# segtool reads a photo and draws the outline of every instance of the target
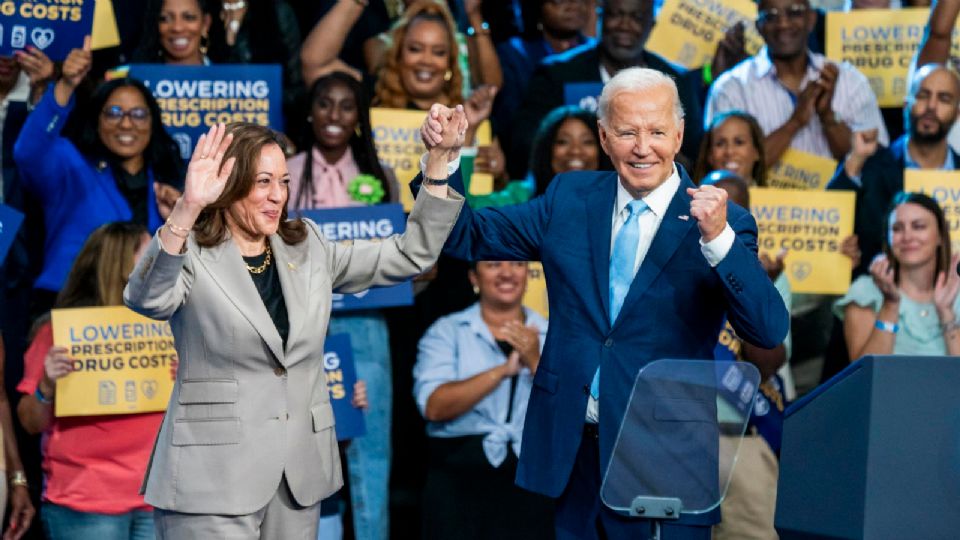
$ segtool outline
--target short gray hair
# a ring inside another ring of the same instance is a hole
[[[685,113],[679,95],[675,81],[669,76],[658,70],[647,68],[634,67],[621,70],[604,85],[598,104],[598,120],[606,127],[606,120],[609,116],[610,103],[617,94],[624,92],[644,91],[659,87],[670,88],[673,100],[673,111],[675,121],[678,127],[684,118]]]

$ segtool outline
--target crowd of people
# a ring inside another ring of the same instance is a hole
[[[792,149],[839,162],[826,189],[855,192],[854,234],[842,239],[840,251],[852,262],[851,286],[843,297],[792,293],[785,269],[788,250],[755,255],[766,279],[759,291],[774,290],[792,315],[786,339],[757,344],[777,332],[736,337],[738,359],[754,363],[763,375],[762,398],[782,416],[785,404],[865,354],[960,355],[960,254],[952,253],[950,224],[938,202],[920,193],[903,193],[907,168],[951,171],[960,167],[960,77],[950,55],[960,0],[938,0],[910,69],[903,108],[881,108],[867,78],[850,63],[824,56],[824,8],[811,0],[758,0],[756,26],[764,46],[748,55],[743,25],[735,25],[723,36],[707,69],[684,70],[645,47],[661,3],[654,0],[145,0],[116,3],[121,45],[92,52],[89,37],[60,63],[32,47],[0,59],[0,202],[26,215],[0,271],[0,468],[7,470],[1,505],[11,538],[155,538],[155,529],[236,527],[212,519],[234,507],[310,505],[327,500],[306,518],[321,523],[318,538],[554,538],[554,517],[569,513],[544,469],[561,459],[551,455],[520,461],[522,451],[549,451],[542,428],[524,429],[525,419],[553,426],[556,421],[541,409],[558,390],[556,364],[537,376],[549,325],[589,335],[567,301],[550,297],[555,322],[522,305],[530,259],[563,268],[566,255],[586,261],[593,246],[570,230],[529,225],[535,208],[540,217],[561,211],[570,228],[611,216],[586,213],[578,205],[595,195],[572,191],[573,180],[598,178],[580,172],[671,169],[697,186],[712,186],[749,211],[749,188],[770,186],[769,172]],[[328,429],[331,413],[305,391],[300,396],[313,418],[286,417],[293,424],[310,422],[322,448],[283,450],[281,432],[222,426],[217,432],[190,430],[160,413],[59,418],[53,414],[58,379],[70,375],[69,351],[53,344],[51,309],[127,305],[165,319],[177,313],[174,334],[208,324],[206,339],[182,345],[208,360],[172,377],[194,389],[171,406],[177,418],[217,411],[244,419],[270,406],[268,401],[205,401],[204,395],[231,393],[217,384],[218,370],[248,370],[264,399],[278,379],[309,385],[319,377],[316,366],[256,375],[260,335],[278,358],[321,347],[324,334],[350,334],[359,385],[355,405],[364,409],[366,434],[339,448]],[[357,264],[398,265],[415,276],[413,305],[397,308],[336,312],[321,324],[328,299],[310,298],[317,306],[285,304],[270,261],[296,257],[266,240],[275,233],[288,242],[313,242],[314,230],[286,217],[307,210],[400,202],[412,179],[400,177],[378,157],[369,110],[374,106],[434,113],[436,104],[466,123],[462,141],[429,144],[422,166],[428,190],[441,151],[454,147],[467,207],[453,231],[454,245],[420,273],[425,254],[405,265],[359,250],[353,263],[338,259],[329,286],[355,289],[399,277],[363,274]],[[189,165],[162,123],[161,107],[143,82],[105,72],[124,63],[281,65],[285,134],[249,126],[214,127]],[[754,419],[714,538],[772,538],[780,428],[775,419]],[[219,299],[187,294],[197,280],[189,244],[210,253],[238,248],[266,311],[251,304],[269,331],[246,335],[239,321],[209,321]],[[633,67],[657,71],[674,83],[677,98],[656,112],[633,110],[649,123],[668,122],[649,136],[609,127],[610,115],[625,114],[622,99],[601,100],[599,111],[566,102],[564,86],[587,82],[600,86]],[[659,227],[670,200],[651,201],[635,215],[614,218],[615,231],[634,219]],[[791,366],[823,358],[823,373],[799,382]],[[691,210],[707,245],[722,232],[703,225],[715,215]],[[470,181],[479,172],[494,178],[492,193],[471,194]],[[554,295],[585,296],[574,291],[590,283],[546,282]],[[900,3],[854,0],[842,9],[900,8]],[[189,457],[211,454],[221,468],[194,471]],[[290,538],[303,514],[269,530]],[[225,165],[227,177],[200,176],[200,167]],[[553,347],[588,350],[575,334]],[[221,485],[197,498],[188,486],[205,482]],[[493,137],[479,144],[478,126],[489,121]],[[730,322],[745,328],[750,317],[734,309]],[[243,460],[274,456],[276,469]],[[371,181],[363,196],[353,183],[359,176]],[[140,493],[164,504],[156,515]],[[263,222],[258,213],[277,214],[279,226]],[[344,490],[326,499],[338,487],[341,461]],[[143,274],[130,276],[145,256]]]

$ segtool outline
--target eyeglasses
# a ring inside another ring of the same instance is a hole
[[[809,9],[806,5],[800,4],[794,4],[783,10],[775,8],[758,11],[758,20],[759,24],[774,23],[784,19],[791,21],[797,21],[805,17]]]
[[[141,107],[135,107],[129,110],[124,110],[119,106],[115,105],[103,109],[102,116],[105,122],[112,125],[118,125],[122,122],[124,117],[129,117],[130,121],[135,125],[142,127],[149,124],[150,120],[150,113],[148,109]]]

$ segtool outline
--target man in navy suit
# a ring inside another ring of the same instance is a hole
[[[789,322],[788,312],[757,258],[756,223],[749,213],[727,201],[726,192],[711,186],[695,187],[683,169],[673,162],[683,139],[683,111],[674,81],[655,69],[633,68],[620,71],[603,89],[598,112],[601,143],[617,172],[576,172],[557,176],[544,195],[521,205],[472,211],[465,206],[446,244],[446,253],[469,260],[542,260],[546,278],[552,320],[530,398],[517,477],[519,486],[557,498],[556,530],[558,539],[610,538],[646,538],[650,523],[617,515],[600,502],[600,486],[638,370],[651,361],[664,358],[711,359],[725,316],[742,338],[760,347],[774,348],[784,340]],[[718,511],[683,519],[663,528],[664,539],[710,538],[710,525],[719,520]],[[421,133],[428,148],[440,133],[439,122],[430,122]],[[711,461],[705,457],[689,466],[707,468]],[[451,178],[453,189],[463,189],[458,173]],[[450,114],[440,106],[435,106],[432,115]]]

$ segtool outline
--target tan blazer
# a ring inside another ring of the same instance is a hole
[[[291,324],[286,350],[233,241],[228,240],[212,248],[200,248],[191,236],[184,255],[168,255],[155,237],[131,275],[123,296],[128,307],[151,318],[170,321],[179,358],[177,378],[145,478],[146,501],[156,507],[185,513],[241,515],[259,511],[274,495],[284,474],[297,503],[309,507],[337,490],[342,484],[332,410],[322,363],[324,340],[330,316],[332,291],[353,292],[396,282],[425,271],[434,264],[463,204],[463,198],[450,190],[450,199],[419,196],[403,234],[380,242],[356,241],[352,246],[327,242],[315,224],[308,221],[308,239],[297,245],[287,245],[276,235],[269,238]]]

